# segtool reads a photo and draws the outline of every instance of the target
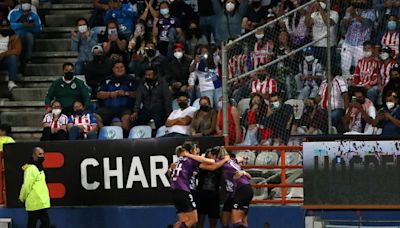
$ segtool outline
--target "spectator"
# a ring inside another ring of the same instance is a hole
[[[265,17],[268,13],[268,11],[267,7],[261,5],[261,0],[251,0],[251,6],[248,10],[246,14],[244,16],[241,23],[242,29],[244,29],[245,33],[246,33],[258,27],[265,22]]]
[[[380,54],[379,56],[382,61],[382,63],[380,67],[380,76],[378,79],[378,83],[379,91],[382,92],[384,87],[388,84],[390,77],[390,73],[397,63],[395,62],[397,61],[392,58],[393,54],[392,49],[391,49],[388,47],[384,47],[380,49]]]
[[[272,41],[274,45],[278,43],[278,38],[280,33],[280,29],[278,25],[279,24],[275,22],[270,24],[269,24],[265,30],[264,34],[266,39]],[[268,23],[276,19],[276,17],[274,13],[273,14],[271,10],[269,10],[269,12],[266,18],[266,23]]]
[[[328,134],[328,115],[327,110],[322,109],[322,108],[317,106],[316,100],[312,98],[308,98],[304,100],[304,112],[302,115],[300,120],[295,120],[292,127],[292,131],[291,135],[303,135],[324,134]]]
[[[361,0],[360,2],[356,2],[359,0],[352,0],[352,5],[346,11],[346,15],[341,23],[342,30],[345,35],[345,39],[341,51],[341,66],[344,78],[348,79],[350,75],[350,69],[353,62],[357,64],[363,55],[363,46],[364,42],[370,40],[374,21],[376,20],[376,16],[373,10],[369,8],[366,0]]]
[[[21,0],[21,8],[15,9],[11,11],[8,16],[8,20],[10,21],[11,27],[21,39],[22,48],[23,52],[22,57],[23,63],[30,63],[33,50],[34,42],[34,36],[40,33],[41,29],[41,22],[39,17],[37,13],[31,11],[31,5],[28,0]]]
[[[11,136],[11,126],[7,124],[1,124],[0,127],[0,152],[3,152],[3,148],[4,144],[13,143],[15,143],[14,139]]]
[[[351,103],[347,109],[344,118],[344,122],[347,127],[348,125],[348,130],[347,134],[373,134],[373,129],[372,124],[374,124],[374,120],[376,117],[376,110],[372,102],[366,97],[366,93],[364,87],[355,87],[354,90]]]
[[[153,120],[157,129],[162,126],[163,126],[168,116],[171,112],[171,96],[170,91],[167,84],[164,79],[157,76],[156,68],[146,68],[145,71],[144,82],[141,83],[138,90],[138,96],[136,100],[134,108],[134,112],[131,116],[131,120],[136,122],[134,124],[142,125],[146,125],[152,120]]]
[[[20,38],[16,35],[14,31],[9,28],[9,22],[5,19],[0,20],[0,69],[7,69],[9,79],[8,84],[8,88],[10,91],[17,86],[15,83],[16,80],[18,80],[18,59],[22,49],[21,44]]]
[[[400,68],[398,64],[394,65],[393,69],[390,70],[390,77],[389,81],[383,89],[382,96],[382,104],[385,104],[386,100],[386,94],[390,91],[394,91],[398,94],[400,94]]]
[[[303,45],[308,37],[308,28],[306,24],[306,12],[304,9],[300,9],[302,10],[299,10],[293,14],[291,14],[283,19],[281,23],[284,23],[284,27],[288,32],[290,36],[290,41],[293,47],[297,48]],[[290,0],[285,2],[290,3]]]
[[[140,62],[144,59],[145,53],[145,47],[146,37],[145,26],[144,21],[138,21],[138,22],[135,26],[135,30],[133,35],[131,37],[128,46],[128,52],[130,56],[129,71],[129,73],[136,74],[134,73],[138,70],[138,66]]]
[[[83,81],[79,79],[74,76],[74,68],[72,63],[64,63],[63,68],[64,76],[54,81],[50,87],[47,94],[45,98],[46,112],[47,113],[51,112],[51,108],[50,105],[53,100],[59,101],[62,105],[63,109],[63,113],[68,116],[73,113],[73,102],[76,100],[82,100],[86,108],[90,103],[90,90]]]
[[[106,11],[110,9],[108,2],[110,1],[108,0],[94,0],[92,1],[93,3],[94,11],[89,20],[89,26],[93,28],[99,26],[103,26],[105,25],[104,18]]]
[[[129,118],[132,113],[131,108],[134,104],[134,99],[137,95],[137,90],[138,84],[136,80],[132,77],[126,74],[126,70],[124,64],[121,62],[115,62],[112,69],[113,73],[112,76],[104,80],[101,84],[99,88],[97,93],[97,97],[100,101],[100,108],[96,112],[100,117],[98,120],[99,126],[107,126],[111,124],[113,118],[121,118],[121,125],[124,131],[124,137],[127,137],[129,134],[130,126],[130,122]]]
[[[158,76],[164,78],[166,75],[166,68],[168,64],[168,60],[158,51],[157,50],[155,44],[151,42],[147,42],[145,48],[145,54],[144,58],[139,64],[138,69],[135,75],[140,78],[143,78],[144,74],[144,69],[151,68],[149,67],[155,68],[158,74]]]
[[[73,113],[69,118],[68,122],[69,140],[88,139],[97,139],[97,134],[98,126],[95,118],[93,114],[94,113],[89,112],[85,110],[85,107],[81,101],[78,100],[73,102]]]
[[[51,106],[52,112],[45,115],[43,121],[43,130],[42,134],[41,141],[61,140],[65,140],[68,139],[67,132],[68,118],[66,115],[62,114],[62,107],[60,102],[55,100],[51,104]]]
[[[137,15],[137,9],[135,9],[131,3],[127,0],[109,0],[109,9],[106,11],[104,21],[107,22],[111,20],[112,20],[116,21],[119,25],[119,32],[125,36],[125,38],[129,38],[131,36],[133,27],[134,20],[136,19]]]
[[[188,81],[190,72],[189,70],[192,60],[189,56],[184,54],[184,48],[183,44],[179,43],[177,43],[174,47],[174,60],[171,61],[168,65],[166,75],[167,73],[167,78],[171,87],[173,92],[176,93],[180,91],[185,92],[187,91],[188,87]]]
[[[194,60],[191,65],[190,68],[192,72],[189,77],[189,85],[188,90],[193,92],[196,80],[198,80],[200,92],[201,96],[205,96],[209,97],[212,102],[213,100],[213,107],[216,107],[218,103],[218,99],[222,96],[222,84],[221,79],[219,75],[217,67],[214,61],[214,56],[210,54],[209,50],[207,46],[200,46]]]
[[[243,17],[246,13],[248,9],[248,0],[242,0],[239,2],[235,0],[224,0],[222,6],[219,0],[212,0],[212,6],[216,14],[215,22],[216,26],[216,31],[215,36],[216,44],[219,45],[223,42],[231,38],[235,38],[241,34],[241,24]]]
[[[199,110],[194,114],[190,129],[191,133],[191,136],[197,137],[200,136],[210,136],[214,135],[216,131],[217,117],[217,113],[214,108],[213,110],[211,107],[211,102],[209,98],[205,96],[200,98],[199,102],[200,106],[200,110]]]
[[[381,38],[379,41],[381,46],[384,47],[389,47],[393,52],[393,59],[397,59],[399,54],[400,36],[398,29],[397,22],[398,24],[398,19],[395,15],[391,15],[388,20],[386,25],[387,29],[381,36]]]
[[[306,98],[316,98],[320,82],[323,80],[323,76],[322,67],[318,60],[314,56],[314,51],[312,47],[304,49],[304,61],[299,64],[299,73],[295,76],[297,87],[297,91],[299,94],[297,99],[303,100]]]
[[[19,2],[19,4],[15,5],[14,9],[18,9],[21,8],[23,3],[29,3],[31,4],[31,8],[30,10],[35,13],[37,14],[37,9],[35,5],[33,5],[31,0],[25,1],[20,1],[22,0],[16,2]],[[11,8],[14,4],[13,2],[9,7]],[[4,2],[8,2],[10,1],[6,1]]]
[[[233,107],[232,101],[229,101],[228,106],[228,129],[229,143],[230,145],[234,145],[242,142],[242,136],[240,124],[240,114],[238,110],[234,105]],[[223,105],[222,101],[222,97],[220,97],[218,104],[218,118],[216,132],[218,136],[222,136],[223,132],[222,133],[223,127],[223,116],[222,109]]]
[[[85,69],[87,63],[93,60],[93,57],[91,51],[92,47],[97,44],[97,37],[91,32],[86,19],[84,18],[79,18],[76,23],[78,29],[78,33],[73,30],[71,32],[71,51],[78,51],[78,59],[75,65],[75,75],[81,75],[84,73]]]
[[[363,57],[358,61],[353,75],[353,79],[351,85],[354,86],[359,86],[364,87],[367,91],[367,96],[371,101],[375,103],[379,92],[378,87],[378,83],[380,72],[379,73],[380,64],[379,60],[372,56],[372,51],[373,45],[371,41],[367,41],[362,45],[364,46],[363,51]]]
[[[167,133],[164,137],[179,137],[186,136],[190,135],[190,128],[194,114],[195,114],[196,110],[195,108],[188,105],[189,101],[189,97],[186,93],[182,92],[177,94],[177,98],[179,109],[175,110],[171,113],[166,121],[165,125],[167,128],[168,135]]]
[[[205,36],[209,45],[211,42],[211,34],[215,39],[215,10],[212,6],[212,0],[197,0],[198,8],[199,22],[198,27],[195,28],[199,30],[198,34],[201,34]],[[194,55],[194,50],[192,54],[192,52],[188,53],[192,56]],[[189,35],[194,33],[192,33],[190,31]],[[189,48],[189,50],[193,50],[191,49]],[[189,28],[190,30],[190,25]],[[188,35],[187,33],[186,36]]]
[[[126,54],[127,47],[128,41],[127,43],[127,39],[119,30],[118,22],[111,20],[107,22],[107,25],[106,30],[104,33],[100,34],[99,33],[98,42],[102,44],[104,51],[107,57],[114,61],[122,61],[127,62],[127,52]]]
[[[196,14],[190,5],[187,4],[186,1],[182,0],[173,0],[175,1],[171,1],[170,10],[171,15],[176,16],[181,23],[181,26],[182,30],[186,31],[189,29],[190,23],[190,22],[194,21],[198,21],[198,18]]]
[[[383,121],[382,131],[382,135],[399,135],[400,133],[400,112],[398,95],[395,91],[390,91],[386,94],[385,99],[386,99],[385,108],[379,111],[377,116],[375,120],[375,124],[376,126],[379,122]]]
[[[270,95],[274,94],[278,92],[277,85],[277,81],[276,83],[275,79],[271,78],[268,71],[264,69],[260,69],[262,70],[258,70],[256,77],[251,83],[251,93],[256,93],[261,95],[264,99],[268,99]]]
[[[99,87],[101,82],[112,74],[113,63],[110,59],[105,57],[103,50],[103,49],[100,45],[96,45],[92,47],[91,52],[93,56],[93,60],[88,63],[85,69],[85,78],[87,85],[91,88],[91,92],[92,98],[96,98],[97,92],[98,87]]]
[[[337,39],[337,26],[339,22],[339,16],[337,12],[330,9],[326,9],[326,3],[323,1],[319,1],[308,11],[306,21],[307,25],[312,29],[312,37],[313,41],[316,41],[327,34],[327,23],[330,18],[330,39],[331,53],[332,58],[331,62],[335,64],[335,58]],[[325,68],[326,64],[327,49],[328,45],[326,38],[317,42],[313,45],[315,50],[315,57],[320,60],[320,62]]]
[[[266,64],[271,61],[272,57],[273,57],[274,43],[273,41],[265,38],[264,30],[260,29],[255,32],[256,41],[254,45],[254,50],[252,54],[252,56],[254,63],[254,68],[258,68],[258,67]]]
[[[175,43],[179,41],[179,38],[182,34],[181,23],[179,19],[173,15],[170,14],[170,4],[166,1],[160,2],[160,11],[159,11],[161,15],[154,19],[153,26],[153,36],[157,43],[157,48],[161,54],[168,57],[169,59],[172,58],[172,48]]]
[[[187,52],[189,55],[194,56],[198,47],[202,45],[206,45],[208,44],[206,36],[199,30],[198,24],[194,21],[192,21],[189,26],[189,29],[185,31],[185,35],[187,50],[188,48]]]

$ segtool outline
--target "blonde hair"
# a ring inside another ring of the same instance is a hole
[[[177,146],[175,150],[176,155],[177,155],[179,158],[181,154],[185,151],[187,150],[181,146]]]
[[[229,156],[229,154],[225,148],[224,146],[220,146],[219,149],[218,157],[219,159],[223,159],[225,156]]]

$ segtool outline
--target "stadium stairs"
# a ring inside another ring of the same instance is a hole
[[[42,120],[44,113],[44,98],[51,83],[62,75],[62,64],[65,62],[71,62],[75,63],[77,57],[77,53],[70,50],[70,32],[74,27],[76,19],[82,17],[89,19],[91,12],[93,8],[91,0],[59,0],[60,4],[41,3],[38,8],[38,12],[41,18],[43,27],[41,34],[36,38],[34,50],[32,58],[32,63],[27,64],[24,75],[20,75],[21,81],[17,83],[19,87],[12,89],[10,98],[0,98],[0,117],[1,123],[6,123],[11,124],[14,138],[18,141],[38,141],[41,135],[42,125]],[[0,80],[5,85],[6,72],[2,71],[0,74]],[[6,86],[0,87],[3,91]]]

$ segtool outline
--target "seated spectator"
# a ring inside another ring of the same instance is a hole
[[[366,93],[364,87],[355,87],[353,93],[352,100],[347,109],[344,118],[344,123],[348,128],[348,132],[345,134],[373,134],[373,129],[372,124],[374,124],[374,120],[376,117],[376,110],[372,102],[366,97]]]
[[[144,81],[140,85],[138,89],[138,96],[137,96],[134,108],[134,112],[131,116],[131,120],[137,125],[146,125],[152,120],[154,121],[156,129],[164,125],[166,120],[172,109],[172,105],[171,94],[167,82],[163,79],[157,76],[156,68],[147,68],[145,70]]]
[[[179,109],[173,111],[169,116],[166,121],[165,125],[167,129],[168,134],[163,137],[179,137],[186,136],[190,135],[190,128],[194,114],[195,114],[196,110],[195,108],[188,105],[189,103],[189,98],[187,94],[183,92],[179,92],[177,96],[178,106],[179,104]]]
[[[214,135],[216,131],[217,117],[217,113],[214,108],[213,110],[211,107],[211,102],[209,98],[205,96],[200,98],[199,102],[200,106],[200,110],[196,111],[196,112],[193,117],[190,130],[191,132],[191,136],[197,137],[202,136],[210,136]]]
[[[143,21],[138,21],[138,22],[135,26],[135,30],[129,41],[128,46],[128,52],[130,57],[129,68],[129,73],[135,74],[138,68],[139,63],[144,59],[145,53],[145,43],[148,38],[146,39],[147,34],[146,33],[145,26],[145,22]]]
[[[147,42],[145,48],[145,54],[144,59],[140,62],[136,73],[136,77],[143,78],[144,74],[144,69],[146,69],[152,67],[156,69],[157,71],[158,76],[164,78],[166,75],[166,68],[168,64],[168,60],[157,50],[155,44],[151,42]]]
[[[68,122],[69,140],[88,139],[97,139],[97,134],[98,128],[97,124],[96,119],[92,113],[85,110],[85,107],[82,102],[77,100],[73,102],[73,114],[69,117]]]
[[[18,9],[22,7],[22,4],[26,3],[30,3],[31,5],[31,11],[37,14],[37,9],[35,5],[33,5],[31,0],[27,1],[22,0],[20,0],[16,2],[19,2],[19,4],[15,5],[14,9]],[[13,4],[9,7],[11,8],[14,4]],[[7,0],[6,2],[8,2]]]
[[[78,51],[78,59],[75,65],[75,75],[81,75],[84,73],[85,69],[87,63],[93,60],[93,57],[91,51],[92,47],[97,44],[97,36],[91,32],[86,19],[84,18],[79,18],[76,23],[77,29],[78,29],[78,33],[73,30],[71,32],[71,51]]]
[[[385,98],[386,100],[385,107],[379,111],[374,123],[375,127],[377,125],[382,121],[382,135],[399,135],[400,133],[400,111],[398,94],[394,91],[390,91],[386,94]]]
[[[85,70],[85,79],[87,84],[91,89],[92,93],[91,91],[92,98],[96,98],[97,92],[98,87],[99,87],[101,82],[112,74],[113,63],[110,59],[105,57],[103,50],[103,48],[99,45],[95,45],[94,47],[93,45],[91,52],[93,56],[93,60],[87,63]]]
[[[241,24],[243,30],[244,28],[245,33],[246,33],[258,27],[264,23],[265,21],[265,17],[268,13],[268,8],[264,6],[261,5],[261,0],[252,0],[251,2],[251,6],[246,13],[243,18]]]
[[[160,2],[160,9],[159,11],[161,15],[154,19],[153,24],[153,39],[157,41],[157,48],[163,56],[167,56],[170,60],[172,57],[172,49],[174,44],[180,40],[180,36],[182,36],[181,21],[175,16],[170,14],[170,4],[166,1]]]
[[[108,0],[93,0],[93,6],[94,10],[89,20],[89,26],[93,28],[99,26],[103,26],[105,25],[104,18],[106,11],[110,9],[108,2],[110,1]]]
[[[315,98],[317,94],[320,82],[323,80],[323,73],[321,63],[320,65],[319,60],[314,57],[314,51],[312,47],[304,49],[304,61],[299,63],[298,73],[295,77],[297,86],[297,91],[299,94],[297,99],[303,100],[306,98]]]
[[[16,80],[18,80],[18,60],[22,50],[20,38],[16,34],[13,30],[10,29],[9,22],[5,19],[0,20],[0,69],[6,69],[8,73],[8,77],[9,79],[8,84],[8,88],[10,91],[17,86],[15,83]]]
[[[46,113],[51,113],[51,101],[55,100],[59,101],[62,105],[63,109],[63,113],[68,116],[73,113],[73,102],[76,100],[82,100],[86,108],[90,105],[90,90],[83,81],[79,79],[74,76],[74,68],[72,63],[64,63],[62,69],[63,67],[64,76],[54,81],[50,87],[47,94],[45,98]]]
[[[13,143],[15,143],[14,139],[11,136],[11,126],[7,124],[1,124],[0,127],[0,152],[3,152],[3,148],[4,144]]]
[[[262,69],[257,71],[256,77],[251,83],[251,93],[257,93],[261,95],[264,99],[268,99],[270,95],[277,93],[277,82],[272,78],[271,77],[268,71],[264,69]]]
[[[389,81],[383,89],[382,95],[383,99],[382,100],[382,104],[385,104],[386,100],[385,98],[388,91],[394,91],[398,94],[400,94],[400,68],[398,64],[397,64],[392,67],[394,68],[390,70],[390,76]]]
[[[187,52],[185,52],[191,56],[194,56],[198,47],[202,45],[208,45],[208,43],[207,39],[205,35],[201,33],[198,23],[196,21],[192,21],[189,25],[189,29],[187,30],[185,30],[185,41],[187,48]]]
[[[185,92],[187,91],[188,87],[188,81],[190,72],[189,70],[192,60],[190,56],[184,54],[184,48],[183,44],[177,43],[174,47],[174,58],[168,65],[166,69],[167,78],[170,86],[171,87],[173,92],[176,93],[180,91]]]
[[[384,47],[380,49],[380,54],[379,56],[382,61],[382,63],[380,67],[380,76],[378,79],[378,83],[379,91],[382,92],[384,87],[387,85],[390,79],[390,73],[393,68],[397,65],[396,60],[392,58],[393,54],[392,49],[388,47]]]
[[[387,22],[387,31],[382,34],[380,42],[381,47],[389,47],[393,52],[393,59],[397,59],[399,55],[400,35],[398,31],[398,18],[394,15],[390,15],[389,19]]]
[[[240,114],[238,110],[232,103],[232,101],[229,101],[228,106],[228,128],[229,144],[231,145],[235,145],[242,142],[242,135],[240,123]],[[222,97],[220,97],[218,104],[218,118],[216,131],[218,137],[223,135],[223,116],[222,107],[223,109]]]
[[[52,111],[44,116],[43,123],[43,130],[42,134],[41,141],[61,140],[65,140],[68,139],[67,130],[68,121],[68,117],[66,115],[62,114],[62,107],[60,102],[55,100],[51,104]]]
[[[115,62],[113,66],[113,73],[111,77],[105,79],[101,84],[99,88],[97,93],[97,97],[100,101],[99,104],[100,108],[96,112],[99,116],[98,120],[99,126],[107,126],[111,124],[113,118],[121,118],[121,126],[124,131],[124,137],[127,138],[129,134],[130,126],[130,122],[129,118],[132,113],[131,109],[133,106],[135,97],[137,96],[137,90],[138,84],[136,80],[132,77],[126,74],[126,70],[124,64],[121,62]]]
[[[363,45],[363,57],[358,61],[353,75],[353,79],[351,83],[352,86],[364,87],[367,91],[367,96],[371,101],[375,103],[379,93],[378,86],[378,78],[380,74],[379,70],[380,64],[379,60],[372,56],[372,51],[373,45],[371,41],[366,41]]]
[[[181,26],[182,30],[187,31],[189,28],[191,20],[192,21],[196,21],[198,18],[192,7],[185,1],[183,0],[173,0],[175,1],[171,1],[170,10],[171,15],[176,16],[181,23]]]
[[[312,98],[304,99],[304,112],[302,115],[300,120],[295,120],[292,127],[291,135],[303,135],[324,134],[328,134],[328,115],[327,111],[317,106],[316,100]]]
[[[126,53],[128,43],[127,38],[120,32],[118,23],[115,21],[111,20],[107,22],[107,24],[105,32],[99,34],[98,41],[100,43],[102,43],[105,55],[109,58],[114,61],[122,61],[127,62],[127,51]]]
[[[104,21],[107,22],[111,20],[115,20],[119,25],[119,31],[126,37],[124,38],[128,38],[131,36],[133,27],[134,20],[137,18],[137,10],[133,6],[128,0],[109,0],[109,9],[106,11]]]
[[[33,50],[34,42],[34,36],[40,33],[41,29],[41,22],[39,17],[37,13],[31,11],[31,5],[29,0],[21,0],[21,8],[15,9],[11,11],[8,16],[8,20],[10,21],[11,27],[16,33],[20,37],[23,50],[22,59],[23,63],[30,63]]]

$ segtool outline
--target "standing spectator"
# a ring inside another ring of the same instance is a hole
[[[54,81],[50,87],[47,94],[45,98],[46,112],[47,113],[51,112],[51,108],[50,105],[53,100],[59,101],[62,105],[63,109],[63,113],[68,116],[74,112],[72,107],[75,100],[82,100],[85,106],[88,107],[90,104],[90,90],[83,81],[79,79],[74,76],[74,68],[72,63],[64,63],[63,68],[64,76]]]
[[[399,135],[400,133],[400,111],[398,95],[397,93],[393,91],[389,91],[385,96],[386,103],[385,104],[386,107],[378,112],[378,114],[375,120],[375,125],[381,121],[383,121],[383,124],[382,135]]]
[[[229,101],[228,106],[228,131],[229,143],[230,145],[234,145],[241,142],[242,140],[242,136],[240,124],[240,114],[238,110],[232,103],[232,101]],[[218,103],[218,118],[216,131],[218,136],[222,136],[223,125],[222,98],[223,97],[221,97]]]
[[[161,77],[165,79],[166,73],[166,68],[168,64],[168,61],[166,57],[162,55],[159,51],[157,51],[155,44],[152,42],[147,42],[145,48],[145,54],[144,59],[140,62],[136,72],[135,76],[139,78],[143,78],[144,74],[144,69],[150,68],[151,67],[156,69],[159,77]]]
[[[192,122],[190,132],[191,130],[191,136],[211,136],[215,134],[217,121],[217,113],[214,108],[213,110],[211,107],[211,103],[210,99],[206,96],[200,98],[199,102],[200,106],[200,110],[199,110],[194,114]]]
[[[47,211],[48,208],[50,208],[50,199],[48,187],[47,187],[45,174],[43,164],[45,157],[45,153],[43,149],[39,147],[35,147],[33,150],[31,159],[22,167],[24,174],[23,183],[20,191],[19,200],[25,203],[25,209],[28,214],[28,222],[27,227],[31,228],[35,227],[39,219],[41,223],[41,227],[50,227],[50,220]]]
[[[140,20],[139,20],[135,26],[135,30],[133,35],[132,35],[128,44],[128,52],[130,57],[129,68],[129,73],[135,74],[138,68],[139,63],[144,59],[145,53],[145,45],[146,39],[148,40],[145,28],[145,22]]]
[[[268,10],[267,7],[261,5],[261,0],[251,0],[251,6],[248,10],[246,14],[244,16],[241,23],[242,28],[246,33],[256,28],[265,22],[266,15],[268,14]]]
[[[293,47],[297,48],[305,44],[306,40],[308,37],[308,28],[306,24],[306,10],[302,9],[290,15],[289,16],[284,18],[282,22],[284,23],[284,26],[288,32],[290,36],[290,41]]]
[[[85,78],[87,85],[91,88],[91,92],[92,98],[96,98],[97,92],[98,87],[99,87],[101,82],[112,74],[113,63],[110,59],[105,57],[103,50],[103,48],[99,45],[95,45],[94,47],[93,45],[91,52],[93,56],[93,60],[88,63],[85,69]]]
[[[78,33],[73,30],[71,32],[71,51],[78,51],[78,59],[75,65],[75,75],[81,75],[84,73],[87,62],[94,60],[91,51],[92,47],[97,44],[97,36],[93,34],[88,26],[88,21],[84,18],[79,18],[76,23],[78,29]]]
[[[73,102],[73,113],[69,118],[68,122],[69,140],[88,139],[97,139],[97,134],[98,126],[95,118],[93,114],[94,113],[89,112],[85,110],[85,107],[81,101],[77,100]]]
[[[165,135],[165,137],[179,137],[186,136],[190,135],[190,128],[194,114],[195,114],[196,110],[195,108],[188,105],[189,101],[189,97],[186,93],[182,92],[177,94],[177,98],[179,109],[173,111],[169,116],[165,124],[166,125],[168,134]]]
[[[176,43],[174,47],[174,57],[175,57],[168,65],[167,69],[166,76],[171,87],[173,92],[176,93],[180,91],[185,92],[187,91],[188,87],[188,81],[190,72],[189,70],[192,59],[191,60],[190,56],[184,54],[184,45],[180,43]]]
[[[387,23],[387,31],[382,35],[380,40],[379,41],[381,46],[384,47],[389,47],[393,52],[393,59],[397,59],[399,55],[400,38],[400,34],[398,31],[398,19],[395,15],[391,15]]]
[[[191,23],[190,21],[189,29],[185,31],[185,36],[187,49],[187,54],[191,55],[189,56],[194,56],[198,47],[202,45],[206,45],[210,42],[207,41],[207,37],[202,33],[198,26],[197,22],[193,21]]]
[[[368,8],[365,0],[364,0],[359,4],[353,4],[356,3],[356,0],[352,0],[352,1],[352,5],[346,11],[346,15],[341,23],[342,30],[345,35],[345,40],[342,46],[341,53],[341,66],[343,74],[346,80],[350,75],[350,69],[353,63],[357,64],[358,60],[362,58],[363,52],[363,43],[371,39],[371,35],[374,21],[376,20],[376,16],[374,11]]]
[[[111,20],[115,20],[119,25],[119,32],[123,34],[125,38],[129,38],[131,36],[133,27],[134,20],[136,19],[137,15],[137,11],[133,6],[128,0],[109,0],[109,9],[106,11],[104,21],[107,22]]]
[[[375,103],[379,93],[378,86],[378,81],[380,81],[379,75],[380,75],[379,69],[380,67],[380,63],[372,54],[373,43],[369,41],[365,41],[363,45],[363,57],[357,63],[353,76],[353,80],[351,84],[353,86],[359,86],[364,87],[367,91],[367,96],[371,101]]]
[[[18,80],[18,60],[22,50],[20,38],[18,36],[14,31],[9,28],[9,22],[5,19],[0,20],[0,69],[7,69],[9,79],[8,84],[8,88],[10,91],[17,86],[15,83],[16,80]]]
[[[392,58],[393,54],[392,50],[388,47],[384,47],[380,49],[380,54],[379,56],[382,61],[382,63],[380,67],[380,78],[378,78],[378,83],[379,91],[382,92],[384,87],[388,84],[390,78],[390,74],[391,70],[395,67],[397,61]]]
[[[51,104],[52,111],[44,116],[43,123],[43,130],[42,134],[41,141],[60,140],[64,140],[68,139],[67,134],[68,117],[66,115],[62,114],[62,107],[60,102],[55,100]]]
[[[7,124],[1,124],[0,127],[0,152],[3,152],[3,148],[4,144],[13,143],[15,143],[14,139],[11,136],[11,126]]]
[[[322,108],[317,106],[316,100],[312,98],[308,98],[304,100],[304,112],[302,115],[300,120],[295,120],[292,127],[292,131],[291,135],[302,135],[323,134],[328,134],[328,115],[327,110],[322,109]]]
[[[168,116],[171,112],[171,108],[172,104],[170,91],[167,84],[164,79],[158,77],[157,74],[156,68],[146,68],[145,71],[144,80],[139,87],[138,92],[138,96],[136,100],[134,108],[134,112],[131,116],[131,120],[136,122],[136,124],[141,125],[146,125],[152,120],[153,120],[157,129],[162,126],[163,126]]]
[[[222,6],[220,0],[212,0],[212,6],[216,15],[215,21],[216,27],[216,31],[215,36],[216,44],[219,45],[223,42],[229,40],[227,39],[235,38],[241,34],[241,24],[242,20],[248,9],[248,0],[243,0],[239,1],[233,0],[224,0]]]
[[[198,7],[199,23],[197,28],[199,32],[199,34],[204,34],[209,44],[212,42],[211,37],[212,35],[215,39],[215,11],[212,5],[212,0],[197,0]],[[195,53],[193,52],[189,54],[193,55]],[[188,33],[191,34],[193,33]],[[187,33],[186,36],[188,35]]]
[[[175,1],[171,1],[170,10],[171,15],[176,16],[181,23],[181,26],[182,30],[186,31],[190,28],[189,27],[191,21],[198,21],[198,18],[196,14],[190,5],[189,5],[183,0],[173,0]]]
[[[23,54],[23,63],[30,63],[33,50],[34,42],[34,36],[40,33],[41,29],[41,22],[39,17],[37,13],[31,11],[31,5],[28,0],[21,0],[21,8],[15,9],[11,11],[8,16],[8,20],[10,21],[11,27],[17,34],[21,39]]]
[[[111,20],[107,22],[107,26],[105,31],[103,34],[99,34],[98,41],[100,44],[101,42],[105,53],[107,57],[114,61],[122,61],[127,62],[127,43],[128,45],[127,39],[119,30],[119,26],[117,22],[112,20]]]
[[[337,39],[337,26],[339,22],[339,16],[337,12],[330,9],[326,9],[326,3],[322,1],[318,1],[314,6],[313,5],[311,10],[309,10],[307,15],[306,22],[309,27],[312,28],[312,37],[314,42],[327,34],[327,23],[330,18],[330,42],[332,59],[331,62],[333,63],[335,62]],[[315,57],[320,60],[320,62],[325,68],[326,64],[327,49],[328,45],[326,38],[319,41],[314,44],[315,53]]]
[[[92,0],[94,9],[93,14],[90,18],[89,21],[90,27],[104,26],[105,25],[104,18],[106,11],[110,9],[108,2],[110,1],[108,0]]]
[[[121,118],[121,125],[124,131],[124,135],[126,138],[129,134],[130,126],[130,122],[129,117],[131,114],[131,109],[134,104],[134,99],[137,95],[136,89],[137,91],[138,84],[134,78],[126,74],[126,70],[124,64],[121,62],[115,62],[113,66],[113,72],[112,76],[104,80],[101,84],[99,88],[97,93],[97,97],[100,101],[100,108],[96,112],[100,117],[98,120],[100,126],[107,126],[111,124],[113,118]]]
[[[389,91],[394,91],[398,94],[400,94],[400,68],[398,64],[394,65],[393,69],[390,70],[390,77],[389,81],[383,89],[382,96],[382,104],[385,104],[386,100],[386,96]]]

